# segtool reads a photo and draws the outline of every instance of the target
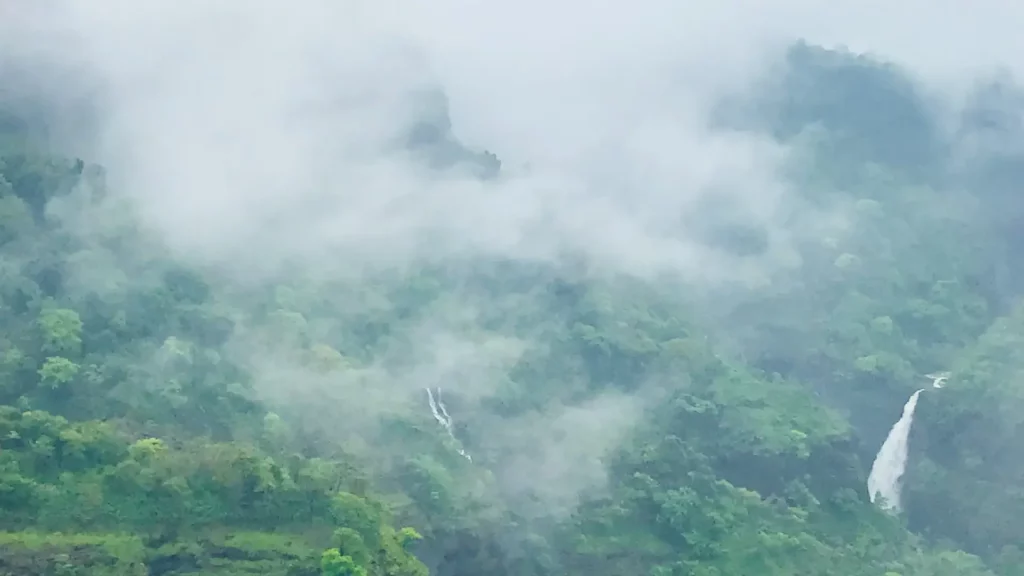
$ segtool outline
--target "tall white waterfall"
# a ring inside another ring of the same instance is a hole
[[[878,497],[883,498],[885,508],[899,512],[901,508],[901,480],[905,470],[909,435],[915,411],[922,389],[914,393],[904,406],[902,416],[892,428],[875,459],[868,478],[868,490],[871,501],[875,502]]]
[[[901,417],[891,429],[873,463],[867,482],[870,501],[875,502],[880,496],[884,501],[885,508],[898,512],[902,509],[901,495],[902,479],[905,471],[908,453],[908,441],[919,396],[925,389],[921,389],[915,392],[905,404]],[[932,380],[933,388],[940,389],[949,377],[949,371],[928,375]]]

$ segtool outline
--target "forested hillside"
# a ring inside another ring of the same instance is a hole
[[[549,261],[459,254],[348,275],[300,266],[258,282],[179,255],[140,216],[132,195],[119,190],[104,167],[74,157],[46,131],[46,108],[20,96],[10,77],[0,85],[0,575],[561,576],[1024,576],[1024,267],[1018,255],[1024,223],[1024,134],[1020,128],[1024,99],[1010,81],[980,83],[953,124],[904,70],[872,58],[798,44],[759,90],[723,102],[715,121],[737,132],[763,135],[786,147],[785,177],[800,205],[787,223],[799,265],[775,267],[757,278],[710,287],[655,275],[632,275],[592,266],[584,253]],[[465,171],[488,184],[504,177],[498,157],[455,137],[446,99],[433,97],[403,143],[427,171]],[[952,372],[945,388],[925,391],[912,432],[904,514],[887,513],[869,501],[865,481],[873,458],[908,397],[938,371]],[[759,258],[771,249],[769,223],[729,216],[735,207],[707,204],[684,219],[731,266]]]

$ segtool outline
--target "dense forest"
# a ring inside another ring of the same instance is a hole
[[[213,267],[182,260],[139,220],[131,195],[119,193],[104,167],[75,157],[45,133],[46,107],[0,90],[0,575],[559,576],[1024,576],[1024,338],[1024,268],[1017,256],[1024,224],[1023,93],[1007,78],[980,83],[956,113],[939,108],[907,72],[878,59],[798,43],[754,96],[729,98],[714,116],[728,130],[765,135],[789,149],[784,176],[808,213],[842,213],[845,225],[791,236],[801,265],[773,269],[761,282],[709,287],[592,268],[581,254],[557,262],[465,256],[344,276],[297,267],[271,281],[243,282]],[[435,172],[463,169],[486,182],[500,182],[504,169],[498,155],[456,139],[443,95],[432,94],[429,109],[403,144]],[[909,396],[938,371],[951,372],[945,387],[924,392],[912,431],[902,513],[891,513],[870,502],[865,482],[875,454]],[[759,258],[772,244],[762,221],[720,217],[729,208],[708,204],[687,217],[702,239],[730,262]]]

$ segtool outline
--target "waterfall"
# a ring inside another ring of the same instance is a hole
[[[928,374],[927,377],[932,379],[933,388],[941,389],[952,373],[947,371],[948,372],[943,372]]]
[[[900,494],[901,490],[901,480],[905,470],[907,456],[908,440],[914,414],[922,389],[914,393],[904,406],[902,416],[891,429],[875,459],[868,478],[868,489],[870,498],[873,503],[880,495],[884,500],[884,507],[897,512],[901,510]]]
[[[915,392],[904,405],[902,416],[891,429],[873,463],[867,482],[870,501],[874,503],[880,495],[884,500],[884,506],[888,509],[897,512],[901,511],[901,499],[902,477],[905,471],[908,453],[908,439],[919,397],[924,388]],[[950,376],[949,371],[928,375],[932,380],[932,388],[941,389]]]
[[[452,418],[450,417],[441,397],[441,388],[436,388],[436,394],[428,387],[426,390],[428,397],[428,401],[432,414],[435,419],[447,432],[449,436],[458,444],[458,441],[454,435]],[[467,460],[472,461],[470,455],[458,445],[456,449],[460,455],[466,458]]]

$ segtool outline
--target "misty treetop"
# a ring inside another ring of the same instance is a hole
[[[771,140],[789,151],[780,169],[795,200],[787,228],[719,202],[695,203],[686,218],[702,224],[689,240],[723,272],[707,283],[659,272],[627,273],[569,245],[555,259],[448,252],[351,274],[343,253],[247,275],[185,255],[148,224],[143,197],[118,188],[116,172],[73,157],[38,118],[56,113],[6,101],[0,124],[0,574],[426,576],[512,575],[793,576],[1019,576],[1024,574],[1024,457],[1019,446],[1024,397],[1019,377],[1024,323],[1018,235],[1021,207],[1013,175],[1024,169],[1024,146],[1010,119],[1022,110],[1012,81],[983,86],[968,98],[954,131],[943,128],[925,89],[899,68],[867,57],[798,44],[763,89],[728,97],[715,116],[732,130]],[[502,162],[492,153],[461,142],[444,93],[430,94],[401,144],[420,169],[467,178],[484,193],[504,184]],[[939,369],[951,371],[946,387],[922,396],[905,479],[906,513],[891,515],[871,503],[864,484],[874,455],[908,397]]]

